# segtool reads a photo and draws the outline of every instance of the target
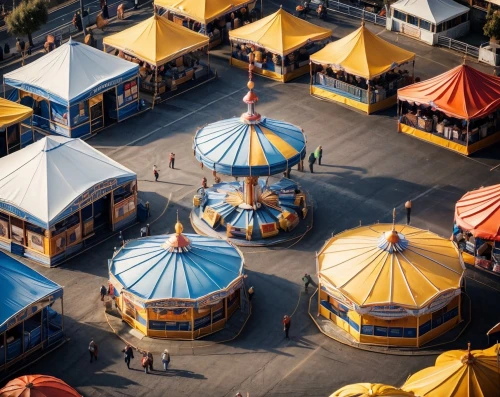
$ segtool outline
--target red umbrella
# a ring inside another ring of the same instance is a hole
[[[52,376],[42,375],[28,375],[19,377],[10,381],[4,388],[0,389],[0,397],[81,397],[81,395],[74,389],[61,380]]]

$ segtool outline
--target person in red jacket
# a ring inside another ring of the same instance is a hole
[[[289,339],[289,332],[291,324],[291,320],[290,316],[286,315],[285,315],[282,322],[284,327],[285,337],[287,339]]]

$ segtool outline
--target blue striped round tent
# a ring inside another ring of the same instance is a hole
[[[209,315],[214,311],[218,313],[220,308],[239,305],[239,290],[243,285],[243,272],[244,260],[240,251],[228,242],[219,239],[191,234],[182,234],[182,225],[177,222],[175,234],[149,237],[129,241],[115,254],[109,265],[110,280],[118,306],[124,315],[124,320],[131,322],[133,327],[150,336],[166,336],[155,334],[156,331],[173,327],[172,331],[196,331],[195,320],[205,319],[211,324],[214,317]],[[187,315],[189,320],[178,316],[183,313]]]
[[[301,128],[288,123],[263,117],[257,123],[250,123],[242,117],[235,117],[210,124],[198,130],[195,136],[193,146],[197,160],[201,162],[207,167],[223,175],[238,176],[268,176],[278,174],[295,165],[306,156],[306,138]]]

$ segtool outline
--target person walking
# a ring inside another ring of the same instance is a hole
[[[124,359],[128,369],[130,369],[130,365],[131,359],[134,359],[133,350],[131,346],[127,344],[125,348],[121,351],[124,353]]]
[[[171,152],[169,156],[169,168],[175,169],[174,165],[175,163],[175,153]]]
[[[170,355],[168,349],[165,349],[161,357],[163,365],[165,371],[167,371],[169,363],[170,363]]]
[[[285,315],[282,322],[284,327],[285,337],[287,339],[289,339],[289,332],[291,324],[291,318],[287,315]]]
[[[405,204],[407,219],[407,225],[410,225],[410,221],[411,215],[412,204],[411,200],[408,200]]]
[[[312,281],[311,276],[309,274],[305,273],[304,278],[303,276],[302,280],[305,284],[305,291],[307,294],[309,285]]]
[[[315,164],[316,158],[314,152],[310,154],[308,159],[310,172],[313,173],[314,173],[313,168],[314,162]]]
[[[153,172],[155,179],[155,181],[158,181],[159,175],[159,171],[160,171],[155,164],[153,167]]]
[[[322,147],[321,145],[317,147],[314,153],[315,155],[315,157],[318,161],[318,165],[321,165],[322,153]]]
[[[105,286],[103,284],[100,289],[101,302],[102,301],[104,301],[104,297],[105,297],[107,291]]]
[[[95,343],[93,339],[92,338],[89,344],[88,349],[90,356],[90,363],[92,363],[94,358],[95,348]]]
[[[149,368],[152,372],[153,370],[153,354],[151,352],[147,352],[148,361],[149,365]]]

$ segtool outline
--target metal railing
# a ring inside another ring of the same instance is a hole
[[[479,48],[457,40],[455,40],[445,36],[438,36],[438,45],[447,48],[460,52],[475,58],[479,58]]]
[[[375,13],[369,12],[361,8],[356,7],[345,4],[337,0],[328,0],[328,11],[336,12],[356,18],[360,19],[364,19],[365,21],[373,23],[382,26],[386,26],[386,16],[380,16]]]
[[[345,92],[358,101],[362,103],[368,103],[367,99],[368,91],[344,82],[331,77],[325,75],[321,73],[316,73],[316,83],[330,87],[337,90]]]

